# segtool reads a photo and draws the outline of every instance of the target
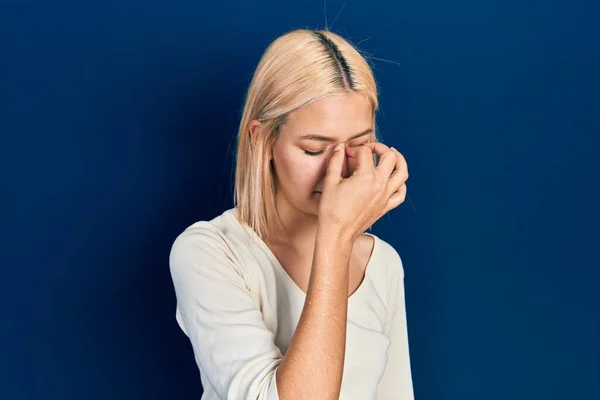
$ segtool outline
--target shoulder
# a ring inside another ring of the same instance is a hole
[[[398,302],[402,302],[404,298],[404,267],[402,259],[399,253],[393,245],[380,238],[376,238],[376,245],[379,246],[379,265],[381,273],[381,277],[380,286],[383,291],[385,301],[389,310],[394,310]]]
[[[172,244],[171,255],[190,251],[194,249],[203,250],[209,250],[215,247],[220,247],[222,240],[221,236],[217,228],[207,221],[198,221],[189,226],[179,233]]]
[[[404,281],[404,268],[402,259],[399,253],[394,246],[385,240],[376,236],[375,238],[375,249],[377,252],[377,265],[379,286],[385,294],[384,298],[388,298],[388,304],[394,303],[395,294],[403,287]]]
[[[198,221],[192,224],[179,233],[172,244],[169,257],[171,269],[186,268],[193,264],[199,264],[209,266],[214,264],[206,261],[214,261],[220,263],[232,263],[235,259],[234,253],[228,239],[227,223],[228,211],[227,211],[211,220]]]
[[[385,270],[387,276],[397,276],[401,278],[404,276],[404,267],[402,259],[399,253],[394,246],[385,240],[377,236],[373,235],[374,237],[376,249],[378,253],[378,259]]]

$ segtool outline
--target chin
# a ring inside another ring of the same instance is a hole
[[[321,198],[321,194],[314,194],[314,192],[311,196],[310,202],[311,204],[311,210],[310,214],[315,215],[313,216],[318,216],[319,204]]]
[[[301,211],[307,215],[307,216],[316,217],[318,216],[319,205],[320,195],[313,195],[315,194],[311,195],[306,203],[302,202],[304,203],[298,207]]]
[[[296,193],[296,195],[292,196],[288,195],[286,198],[287,202],[291,208],[296,210],[297,213],[303,214],[307,217],[318,217],[319,207],[319,203],[321,195],[313,192],[309,192],[308,195],[300,196]]]

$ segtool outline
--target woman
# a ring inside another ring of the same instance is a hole
[[[171,251],[170,266],[177,298],[176,319],[192,344],[204,391],[203,399],[413,399],[404,299],[402,262],[397,252],[386,242],[364,231],[383,215],[403,202],[406,195],[407,166],[403,155],[375,140],[375,115],[378,105],[376,85],[369,64],[346,40],[328,31],[295,30],[278,38],[266,50],[256,70],[247,95],[238,138],[234,207],[211,220],[194,223],[176,238]]]

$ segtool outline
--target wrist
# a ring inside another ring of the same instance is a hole
[[[351,234],[348,229],[344,229],[337,225],[333,224],[319,224],[316,238],[317,242],[331,242],[339,248],[345,248],[351,250],[354,242],[356,238]]]

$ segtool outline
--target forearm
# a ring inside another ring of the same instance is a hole
[[[317,234],[312,267],[305,303],[298,325],[277,374],[277,385],[280,399],[338,399],[341,385],[345,352],[347,316],[349,271],[348,266],[353,242],[334,227],[320,227]]]

